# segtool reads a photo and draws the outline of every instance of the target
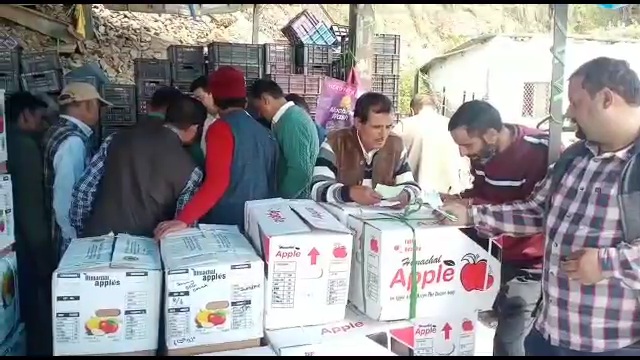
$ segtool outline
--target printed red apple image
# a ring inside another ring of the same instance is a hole
[[[479,259],[479,255],[477,254],[468,253],[462,257],[461,261],[466,263],[462,268],[460,272],[460,277],[461,283],[464,289],[469,292],[474,291],[484,291],[490,288],[494,282],[494,278],[486,259]],[[487,281],[485,287],[485,276]]]
[[[99,329],[103,331],[106,334],[111,334],[117,332],[118,328],[118,324],[116,320],[112,319],[107,319],[109,320],[104,320],[100,322],[99,327]]]
[[[465,318],[462,324],[462,330],[465,332],[470,332],[474,330],[474,325],[472,321],[468,319]]]
[[[215,326],[223,324],[226,320],[226,316],[222,313],[215,313],[215,312],[208,315],[208,321],[214,325]]]
[[[378,239],[374,238],[371,238],[370,243],[370,248],[372,252],[377,253],[379,252],[379,243]]]
[[[345,246],[343,245],[336,245],[333,250],[333,255],[334,257],[339,259],[346,258],[347,256],[347,250]]]

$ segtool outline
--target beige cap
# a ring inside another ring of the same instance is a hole
[[[112,106],[112,103],[107,101],[102,98],[94,86],[88,83],[78,82],[70,83],[65,86],[61,93],[58,97],[58,101],[59,105],[65,105],[77,102],[87,101],[96,99],[105,105]]]

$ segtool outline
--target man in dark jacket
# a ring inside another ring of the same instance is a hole
[[[244,218],[244,205],[246,201],[274,197],[276,193],[275,176],[279,149],[276,141],[270,132],[253,119],[245,110],[246,104],[246,87],[243,73],[230,66],[223,66],[209,76],[209,88],[221,115],[209,128],[206,135],[207,152],[206,161],[206,177],[203,184],[193,198],[178,215],[176,220],[165,222],[159,225],[155,232],[156,238],[161,238],[168,233],[182,229],[199,220],[205,223],[236,225],[242,229]]]
[[[206,108],[197,100],[186,95],[181,95],[167,109],[164,124],[147,124],[118,132],[107,146],[94,157],[86,172],[74,189],[73,206],[83,211],[71,211],[70,217],[77,231],[84,237],[101,235],[111,232],[147,236],[151,236],[156,225],[175,216],[176,210],[180,210],[198,188],[203,176],[201,171],[183,148],[187,144],[191,144],[207,116]]]
[[[51,354],[51,298],[50,287],[51,275],[55,267],[48,221],[45,209],[43,163],[40,145],[45,126],[43,117],[46,112],[47,103],[27,92],[12,94],[6,103],[7,107],[6,118],[7,122],[8,168],[11,174],[12,182],[16,242],[15,246],[18,258],[19,287],[22,314],[26,324],[28,354],[47,356]]]

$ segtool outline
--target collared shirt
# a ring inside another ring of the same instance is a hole
[[[201,138],[200,143],[201,148],[204,155],[206,156],[206,134],[209,127],[212,124],[217,120],[217,116],[208,115],[208,116],[203,125],[203,129]]]
[[[98,186],[103,176],[105,168],[105,162],[107,157],[109,145],[115,134],[111,134],[106,138],[80,179],[73,188],[73,195],[69,215],[71,224],[76,231],[81,233],[84,222],[90,217]],[[202,170],[196,167],[192,173],[185,187],[182,191],[177,201],[176,214],[181,211],[197,190],[202,182],[204,176]]]
[[[359,142],[362,152],[363,155],[367,164],[371,165],[374,156],[378,151],[380,149],[374,149],[370,151],[366,151],[359,135],[359,133],[357,133],[358,142]],[[406,154],[406,149],[404,151]]]
[[[85,168],[88,156],[86,146],[82,139],[77,136],[71,136],[61,143],[53,159],[54,178],[53,191],[53,207],[57,224],[60,228],[63,239],[68,240],[72,239],[76,237],[76,233],[70,222],[69,215],[72,202],[72,196],[74,184],[79,180],[82,175]],[[73,117],[66,115],[59,116],[73,123],[79,127],[83,133],[90,137],[92,134],[92,129],[81,121]]]
[[[637,238],[625,241],[622,229],[621,211],[618,204],[617,196],[623,169],[630,157],[630,149],[599,154],[596,146],[588,143],[589,155],[576,158],[562,179],[556,192],[550,194],[551,174],[540,182],[529,200],[500,205],[481,205],[472,207],[473,221],[479,229],[491,233],[502,233],[524,235],[544,232],[547,238],[544,257],[542,310],[535,326],[552,345],[585,352],[599,352],[616,350],[640,341],[640,304],[638,300],[638,290],[640,286],[640,245]],[[600,264],[605,279],[594,285],[582,285],[577,281],[570,280],[560,268],[561,260],[573,252],[585,248],[598,248]],[[548,211],[546,207],[549,196],[551,200]]]
[[[271,125],[273,129],[273,127],[280,119],[287,110],[296,104],[291,101],[288,101],[277,111],[273,117]]]

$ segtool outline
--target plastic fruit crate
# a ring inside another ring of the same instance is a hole
[[[64,76],[64,85],[66,85],[70,83],[80,82],[81,83],[88,83],[92,85],[97,89],[98,89],[98,81],[97,77],[93,76],[84,76],[80,77],[74,76]]]
[[[306,95],[302,95],[309,108],[311,114],[315,114],[316,112],[319,95],[308,95],[304,94]]]
[[[168,79],[159,80],[143,79],[136,79],[137,97],[138,100],[143,99],[150,99],[158,88],[165,86],[170,86]]]
[[[323,82],[323,76],[318,76],[298,74],[272,74],[267,77],[276,82],[282,89],[285,94],[294,93],[301,95],[319,95],[321,91]]]
[[[201,76],[205,74],[205,66],[204,61],[200,63],[171,63],[171,77],[172,83],[176,83],[191,82]]]
[[[331,76],[332,72],[332,67],[331,63],[326,65],[316,65],[300,66],[296,67],[296,74],[312,75],[319,76]]]
[[[172,86],[176,88],[182,92],[183,93],[188,95],[192,95],[192,93],[190,90],[191,82],[178,82],[174,81],[172,84]]]
[[[102,125],[107,126],[113,126],[132,125],[136,123],[137,113],[135,106],[121,106],[116,105],[109,107],[101,107],[101,113],[100,120]]]
[[[244,65],[222,64],[213,64],[209,69],[209,73],[213,72],[222,66],[232,66],[236,68],[244,74],[245,79],[255,79],[262,78],[264,73],[264,67],[255,65]]]
[[[123,126],[107,125],[103,125],[100,130],[100,134],[101,140],[103,140],[108,137],[108,136],[117,132],[123,129],[126,129],[131,127],[129,126]]]
[[[190,46],[176,45],[172,45],[167,48],[167,53],[169,61],[173,64],[177,63],[196,64],[203,64],[205,60],[204,55],[204,48],[201,46]]]
[[[22,88],[26,91],[34,93],[49,93],[60,92],[62,89],[62,76],[59,70],[50,70],[48,71],[22,74],[21,77]]]
[[[264,48],[265,74],[290,74],[294,72],[294,53],[292,45],[282,44],[273,44],[264,44]]]
[[[59,70],[62,68],[59,56],[56,51],[46,51],[42,52],[23,52],[20,57],[22,73],[36,73],[54,70]]]
[[[20,79],[18,73],[13,71],[11,72],[0,72],[0,89],[4,89],[6,93],[12,93],[20,91]]]
[[[168,60],[158,59],[140,59],[134,59],[134,76],[135,80],[152,80],[170,82],[171,76],[170,64]]]
[[[375,92],[386,94],[398,94],[399,88],[399,83],[400,75],[372,75],[372,85],[371,90]]]
[[[208,45],[208,57],[209,71],[215,70],[218,67],[224,65],[234,65],[242,67],[251,66],[264,66],[264,47],[260,44],[251,44],[229,43],[215,42]]]
[[[331,46],[325,45],[297,45],[295,48],[295,62],[296,66],[322,65],[326,65],[330,64],[333,60],[333,50]]]
[[[19,75],[20,69],[20,62],[21,50],[0,50],[0,72],[14,72]]]
[[[400,57],[397,55],[374,55],[373,68],[373,74],[382,75],[399,75],[400,71]]]
[[[381,55],[400,55],[400,48],[401,46],[400,35],[388,34],[375,34],[373,44],[374,53]]]
[[[304,10],[289,21],[281,30],[284,36],[289,40],[291,44],[306,44],[311,45],[315,44],[320,45],[333,45],[337,40],[335,35],[329,26],[322,22],[307,10]]]
[[[136,86],[132,85],[114,84],[106,84],[101,87],[100,92],[102,97],[106,100],[110,102],[115,105],[124,106],[135,106],[136,102]]]

